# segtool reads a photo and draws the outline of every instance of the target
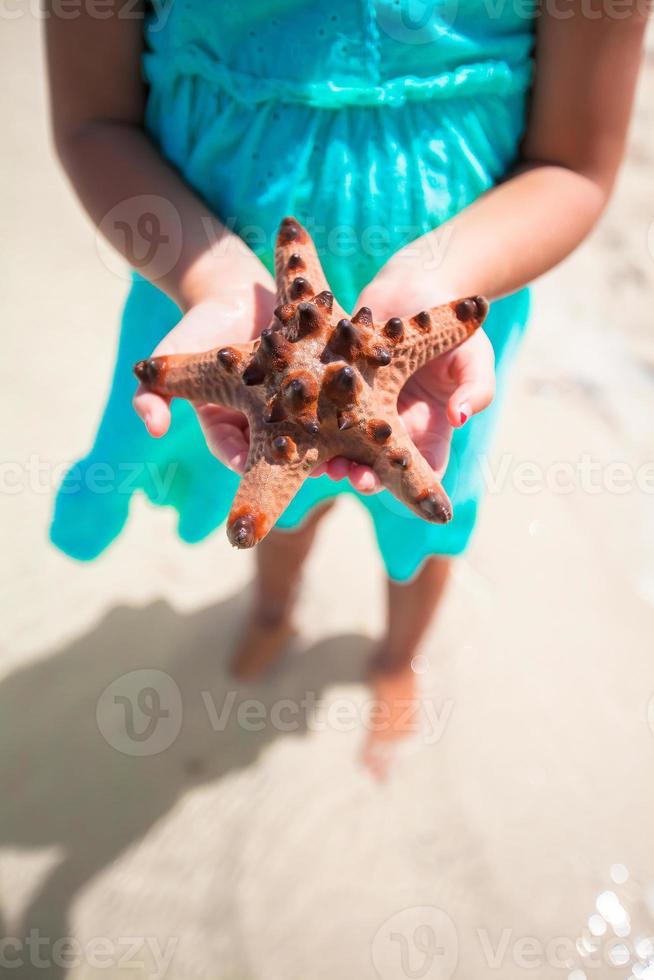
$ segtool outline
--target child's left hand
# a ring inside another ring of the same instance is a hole
[[[398,404],[401,419],[414,442],[440,478],[445,472],[449,457],[453,429],[461,427],[472,416],[484,410],[492,402],[495,392],[494,351],[486,333],[480,328],[473,336],[457,348],[431,361],[410,378],[401,393]],[[411,283],[405,269],[389,270],[393,260],[363,291],[353,309],[368,305],[377,320],[415,312],[454,299],[442,290],[435,296],[433,283]],[[334,457],[324,468],[331,479],[340,480],[347,476],[356,490],[363,493],[375,493],[384,488],[372,468],[352,462],[343,457]]]

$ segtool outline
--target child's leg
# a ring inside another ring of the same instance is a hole
[[[376,750],[380,744],[408,735],[417,730],[419,702],[416,698],[415,676],[411,663],[443,596],[452,561],[446,558],[432,558],[426,561],[416,578],[406,585],[388,580],[388,626],[377,654],[371,664],[371,686],[377,712],[374,727],[368,738],[365,752],[366,762],[376,767]]]
[[[387,585],[388,619],[387,631],[375,663],[376,669],[393,673],[406,667],[410,669],[410,664],[431,621],[443,594],[451,566],[451,559],[434,557],[427,560],[416,577],[408,583],[398,583],[389,579]]]
[[[241,639],[232,663],[233,672],[242,679],[253,679],[265,671],[281,654],[292,633],[292,612],[300,581],[303,566],[311,548],[320,521],[334,504],[330,502],[317,506],[297,530],[273,531],[256,547],[257,570],[254,586],[254,597],[244,634]]]

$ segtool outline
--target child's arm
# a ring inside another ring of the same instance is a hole
[[[236,253],[250,263],[250,268],[260,274],[264,267],[238,237],[227,231],[154,146],[143,129],[146,90],[141,78],[140,62],[143,46],[143,11],[132,10],[129,17],[119,16],[125,6],[117,2],[109,17],[97,18],[81,7],[74,18],[61,17],[53,10],[45,21],[54,138],[59,157],[85,209],[99,229],[136,269],[167,293],[184,310],[230,283],[228,272]],[[156,247],[149,249],[139,230],[139,223]],[[139,246],[143,253],[147,261],[139,264]]]
[[[127,8],[117,2],[109,17],[97,17],[81,6],[73,18],[61,17],[58,10],[51,10],[45,22],[54,138],[59,157],[81,201],[96,226],[140,273],[152,281],[175,301],[186,314],[160,347],[159,352],[204,350],[228,341],[248,340],[268,324],[274,304],[274,284],[267,270],[239,237],[227,231],[172,167],[165,161],[143,129],[145,91],[139,66],[143,43],[143,13],[130,8],[130,17],[120,16]],[[206,405],[197,411],[210,447],[226,464],[241,468],[248,449],[243,416]],[[153,393],[138,391],[134,405],[153,436],[165,434],[170,420],[169,403]]]
[[[409,275],[420,292],[446,299],[476,291],[494,299],[524,286],[559,263],[585,239],[605,207],[623,155],[641,57],[646,18],[643,2],[626,11],[615,7],[617,18],[599,11],[606,6],[598,3],[588,16],[589,4],[578,0],[561,8],[573,14],[562,18],[560,10],[543,3],[538,23],[535,85],[519,166],[506,180],[438,230],[422,237],[397,254],[381,272],[374,292],[381,293],[382,279],[404,281]],[[443,259],[434,271],[435,257]]]
[[[540,13],[537,40],[537,68],[528,127],[519,165],[511,176],[439,229],[420,238],[396,254],[365,289],[358,302],[374,309],[376,318],[407,313],[476,292],[494,299],[520,288],[559,263],[587,236],[607,203],[623,154],[639,67],[646,20],[642,2],[625,11],[616,4],[617,18],[592,7],[576,0],[570,17],[561,17],[561,10],[544,3]],[[446,463],[451,427],[488,406],[494,392],[492,351],[481,332],[456,351],[423,368],[410,383],[403,417],[418,447],[440,469]],[[350,478],[359,490],[379,489],[372,471],[358,466]],[[339,460],[334,475],[341,475],[343,464]],[[450,381],[444,374],[443,367],[449,367]]]

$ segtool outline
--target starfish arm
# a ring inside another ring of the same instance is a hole
[[[489,305],[482,297],[469,297],[405,318],[393,317],[384,324],[374,322],[371,310],[363,306],[350,319],[334,301],[311,236],[294,218],[283,219],[274,254],[279,302],[270,326],[249,344],[227,346],[202,353],[162,355],[138,362],[134,370],[143,386],[161,395],[232,407],[248,416],[251,442],[246,468],[227,522],[228,539],[238,548],[251,548],[267,534],[317,464],[339,454],[374,468],[384,486],[417,515],[431,522],[444,523],[452,517],[452,507],[433,470],[409,438],[397,413],[398,393],[408,378],[428,362],[463,343],[483,323]]]
[[[137,363],[134,368],[135,375],[147,389],[164,396],[184,398],[196,403],[213,403],[238,409],[242,408],[244,400],[244,386],[241,376],[245,367],[252,359],[254,344],[228,345],[198,354],[172,354],[152,357]]]
[[[483,297],[469,297],[423,311],[410,318],[392,318],[384,324],[375,324],[377,336],[385,343],[391,354],[390,372],[400,387],[409,377],[431,360],[455,348],[465,341],[481,326],[488,312],[489,304]],[[383,371],[378,374],[380,387],[386,386],[387,379]],[[391,387],[397,388],[397,383]]]
[[[316,465],[318,460],[318,450],[309,448],[300,451],[292,438],[284,435],[268,436],[254,434],[252,440],[248,460],[227,521],[227,534],[231,544],[240,549],[252,547],[267,535]]]
[[[287,217],[282,221],[277,238],[275,253],[275,271],[278,302],[283,305],[309,299],[323,292],[330,292],[330,288],[313,241],[310,235],[295,218]],[[345,312],[335,301],[331,314],[337,318],[346,317]]]
[[[378,456],[374,464],[374,469],[384,487],[421,518],[434,523],[447,523],[452,517],[452,507],[448,497],[432,468],[407,436],[396,437]],[[399,426],[399,419],[398,425],[394,426],[395,432]]]

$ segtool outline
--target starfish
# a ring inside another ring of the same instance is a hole
[[[338,455],[374,468],[383,486],[421,518],[443,524],[452,518],[452,505],[434,472],[407,434],[396,408],[399,394],[407,380],[426,363],[463,343],[482,323],[488,310],[487,300],[478,296],[462,299],[407,317],[393,317],[384,323],[375,323],[370,309],[363,307],[350,319],[331,293],[312,238],[296,219],[287,216],[281,223],[274,252],[278,304],[271,323],[255,341],[221,347],[199,354],[177,354],[148,358],[135,364],[134,373],[146,388],[161,395],[182,397],[197,403],[213,403],[243,412],[249,421],[250,445],[246,466],[227,521],[228,540],[238,548],[251,548],[266,535],[315,467]]]

